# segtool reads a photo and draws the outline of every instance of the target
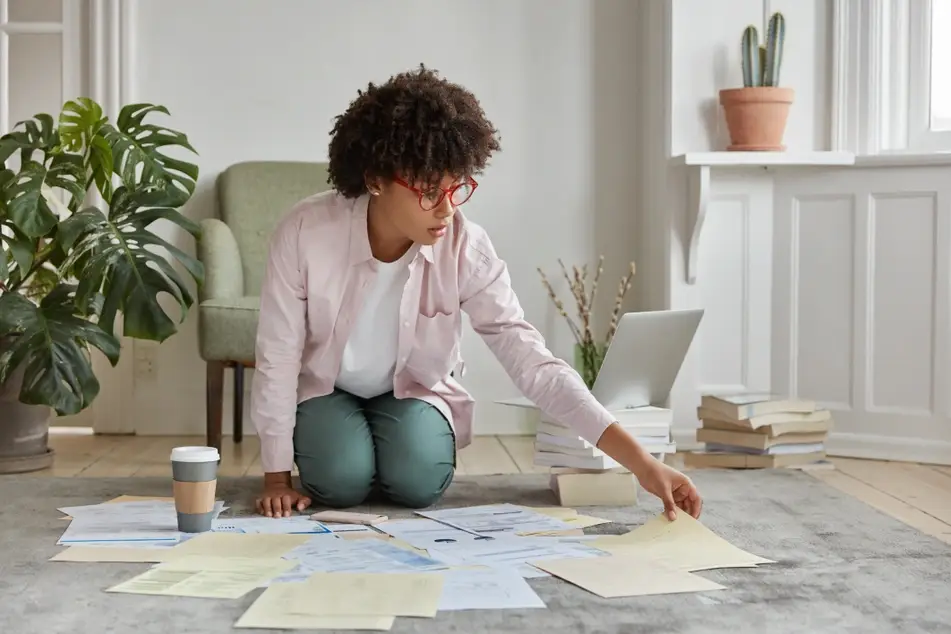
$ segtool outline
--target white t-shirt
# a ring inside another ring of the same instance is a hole
[[[398,352],[399,314],[404,287],[409,278],[409,264],[419,248],[414,245],[405,255],[395,262],[388,263],[376,261],[377,273],[375,280],[367,289],[360,312],[354,324],[343,353],[340,369],[335,383],[336,387],[362,398],[369,399],[393,390],[394,375]]]

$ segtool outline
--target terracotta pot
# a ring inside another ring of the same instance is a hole
[[[19,402],[19,395],[23,374],[22,364],[8,379],[5,383],[0,384],[0,474],[18,473],[34,471],[50,467],[53,461],[53,452],[48,446],[49,423],[52,411],[47,406],[29,405]],[[0,340],[0,351],[8,342]]]
[[[782,151],[786,149],[783,141],[789,110],[794,98],[794,89],[779,87],[745,87],[741,88],[721,90],[719,94],[720,102],[724,109],[726,121],[731,140],[728,151]]]

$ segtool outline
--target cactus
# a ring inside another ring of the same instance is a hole
[[[778,86],[782,61],[785,36],[785,17],[778,12],[772,15],[768,23],[766,43],[760,46],[758,31],[754,25],[750,25],[744,30],[741,42],[743,81],[744,87]]]
[[[771,17],[768,24],[766,47],[766,61],[763,67],[763,86],[778,86],[783,55],[785,32],[785,19],[782,13],[776,12]]]
[[[741,50],[742,60],[743,82],[745,87],[761,86],[762,73],[760,60],[758,32],[755,26],[749,25],[744,31],[742,38],[742,46]]]

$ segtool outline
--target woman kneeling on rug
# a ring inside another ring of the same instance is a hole
[[[526,322],[503,260],[498,257],[486,232],[458,211],[478,187],[474,179],[499,147],[496,131],[471,93],[422,67],[361,92],[334,125],[329,150],[329,180],[334,189],[302,200],[281,220],[272,237],[261,296],[251,414],[260,439],[265,488],[256,503],[260,514],[277,518],[316,503],[334,508],[360,505],[374,489],[396,504],[419,509],[437,501],[453,479],[456,451],[471,441],[473,400],[459,382],[462,310],[520,390],[550,417],[573,425],[579,434],[631,471],[647,491],[659,497],[672,519],[677,507],[699,517],[702,499],[688,477],[651,456],[596,401],[575,369],[551,354],[539,332]],[[296,462],[304,493],[292,488],[291,469]]]

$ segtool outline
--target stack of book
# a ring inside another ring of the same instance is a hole
[[[577,432],[567,425],[543,416],[537,427],[535,442],[534,463],[539,466],[558,467],[596,471],[606,471],[621,468],[620,464],[593,445],[579,436]],[[670,433],[673,413],[668,409],[650,406],[611,411],[616,421],[654,456],[662,460],[666,454],[676,452]]]
[[[787,398],[772,394],[749,393],[732,395],[704,395],[697,413],[702,425],[697,432],[697,440],[705,444],[704,451],[688,452],[684,454],[684,465],[689,467],[754,468],[807,468],[811,465],[825,465],[825,444],[833,423],[829,410],[818,408],[813,401]]]

